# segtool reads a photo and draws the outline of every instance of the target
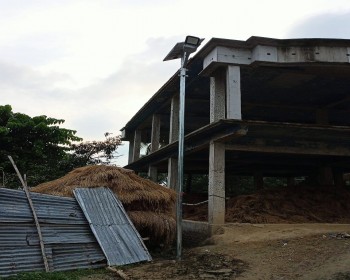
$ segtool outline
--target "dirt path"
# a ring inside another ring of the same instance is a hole
[[[344,234],[350,232],[350,225],[320,224],[277,224],[265,225],[235,224],[233,225],[226,225],[203,246],[184,250],[184,260],[179,262],[174,261],[175,252],[171,252],[167,255],[154,256],[154,260],[150,263],[134,265],[122,268],[130,279],[161,280],[204,279],[273,280],[297,279],[314,280],[350,280],[350,238]]]
[[[210,241],[215,244],[208,247],[214,252],[225,252],[230,255],[247,263],[249,266],[238,279],[309,279],[350,279],[350,238],[346,238],[342,233],[350,233],[350,225],[315,224],[287,225],[234,225],[225,227],[223,234],[214,236]],[[339,278],[343,274],[348,275],[347,278]]]

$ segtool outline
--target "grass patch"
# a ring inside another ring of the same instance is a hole
[[[48,272],[50,273],[42,272],[32,272],[20,273],[17,275],[6,278],[6,280],[79,280],[81,277],[96,274],[105,274],[107,275],[111,273],[105,269],[81,269],[83,270],[78,270],[59,272]]]

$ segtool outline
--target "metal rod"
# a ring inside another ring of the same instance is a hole
[[[185,68],[185,64],[187,60],[187,54],[185,51],[181,59],[180,78],[180,87],[179,122],[179,131],[178,164],[178,174],[177,197],[176,209],[177,215],[176,214],[177,225],[176,229],[177,231],[177,260],[181,260],[182,254],[182,199],[183,191],[184,169],[184,130],[185,108],[185,89],[186,73],[187,69]]]
[[[50,271],[47,258],[46,256],[44,244],[41,230],[40,226],[35,210],[28,188],[19,171],[14,161],[11,156],[8,156],[8,157],[12,164],[21,182],[28,200],[31,209],[38,233],[40,244],[41,251],[44,263],[46,273]]]

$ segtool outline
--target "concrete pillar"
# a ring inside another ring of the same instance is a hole
[[[148,175],[149,179],[155,182],[157,182],[158,178],[158,171],[157,167],[150,165],[148,169]]]
[[[208,220],[209,224],[225,224],[225,144],[223,143],[211,141],[209,148],[209,178],[208,201]]]
[[[175,190],[176,190],[176,188],[178,180],[178,159],[176,158],[169,158],[168,161],[168,171],[167,186],[172,189]]]
[[[140,158],[141,140],[141,130],[136,129],[134,133],[133,147],[133,151],[132,162],[133,162],[139,159]]]
[[[319,183],[319,184],[325,186],[329,186],[334,184],[333,172],[331,167],[329,166],[324,166],[319,169],[318,179]]]
[[[226,76],[226,118],[229,119],[236,119],[240,120],[242,119],[241,110],[241,96],[240,73],[240,67],[238,66],[231,66],[231,65],[227,67]]]
[[[170,121],[169,144],[170,143],[172,143],[178,140],[179,134],[179,94],[176,94],[172,97],[171,102]]]
[[[178,140],[179,128],[179,94],[175,94],[172,98],[171,102],[170,121],[169,143],[172,143]],[[168,158],[168,174],[167,183],[168,187],[173,189],[176,190],[176,188],[178,180],[178,162],[177,158]]]
[[[337,188],[341,188],[345,187],[345,183],[344,176],[343,172],[342,172],[338,170],[333,170],[334,182],[334,183]]]
[[[130,139],[129,146],[128,160],[128,164],[132,163],[133,159],[134,143],[134,139],[132,139],[131,141]]]
[[[287,177],[287,185],[288,187],[292,187],[296,185],[295,177]]]
[[[152,117],[152,123],[151,140],[150,153],[152,153],[157,150],[159,149],[160,137],[160,116],[156,114],[155,113]],[[157,182],[158,176],[158,169],[154,166],[150,165],[148,169],[148,177],[153,181]]]
[[[150,151],[151,153],[159,149],[160,137],[160,116],[156,114],[155,113],[152,117],[152,123],[151,142],[151,147]]]
[[[225,71],[220,71],[215,74],[215,76],[210,78],[210,122],[214,122],[219,120],[221,119],[225,119],[226,115],[225,113],[226,107],[225,109],[226,97],[226,75]]]
[[[316,112],[316,124],[324,125],[328,125],[329,123],[329,117],[328,110],[324,109],[318,109]]]
[[[260,190],[263,189],[264,183],[263,178],[263,174],[260,172],[256,172],[254,175],[254,183],[256,190]]]

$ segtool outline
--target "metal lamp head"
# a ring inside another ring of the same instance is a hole
[[[189,54],[195,52],[200,45],[201,43],[204,39],[200,39],[199,37],[191,36],[186,36],[186,38],[184,42],[180,42],[176,44],[173,48],[164,59],[163,61],[171,60],[184,57],[185,52],[188,58]]]

